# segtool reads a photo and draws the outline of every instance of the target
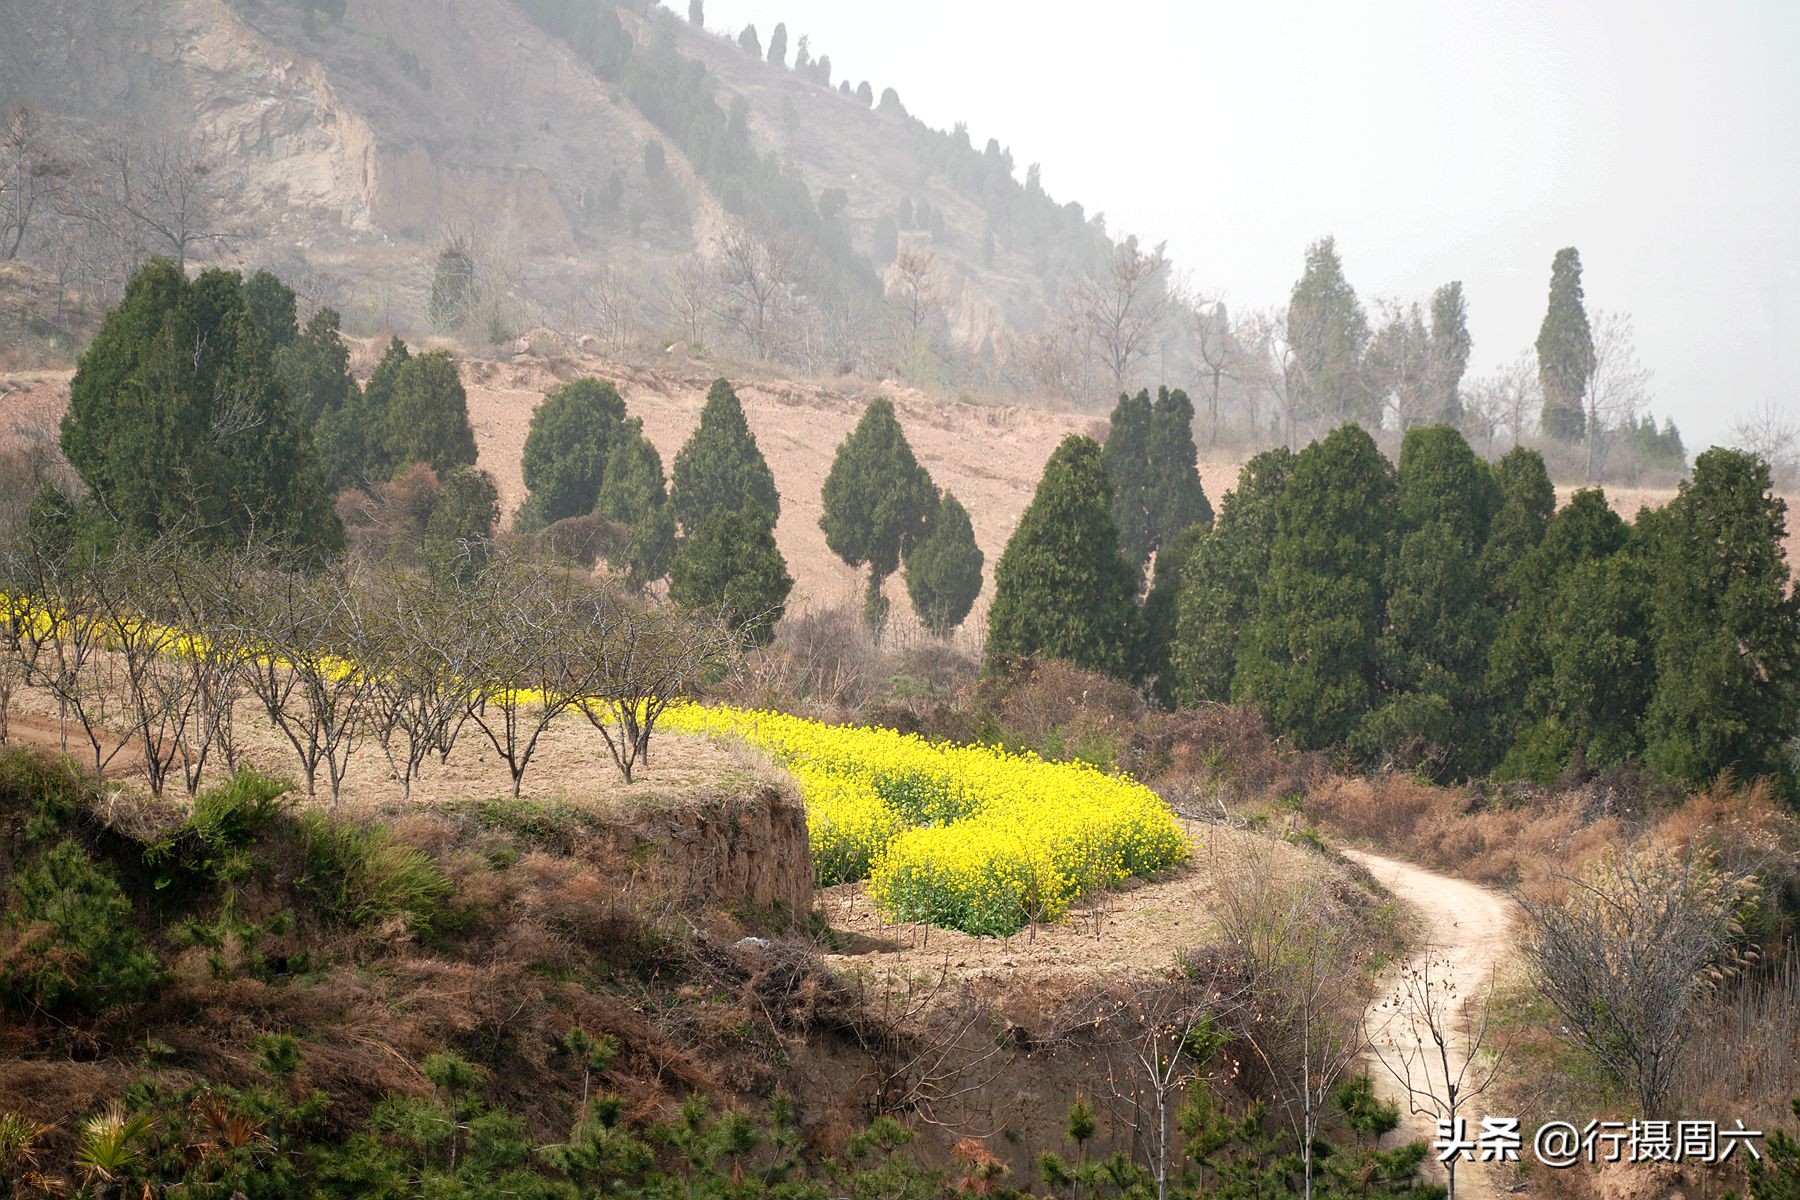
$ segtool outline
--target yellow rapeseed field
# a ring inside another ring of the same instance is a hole
[[[1058,921],[1083,894],[1173,866],[1186,858],[1191,847],[1172,812],[1150,790],[1128,777],[1108,775],[1084,764],[1055,763],[986,746],[945,746],[885,729],[835,726],[778,713],[683,704],[664,714],[664,727],[685,732],[741,737],[771,754],[796,777],[805,798],[815,870],[822,886],[868,878],[873,899],[891,919],[923,921],[976,934],[1007,934],[1032,921]]]

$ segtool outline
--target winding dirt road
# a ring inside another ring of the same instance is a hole
[[[1447,1036],[1453,1069],[1461,1066],[1471,1036],[1469,1004],[1480,1004],[1488,994],[1497,969],[1512,948],[1515,904],[1499,891],[1375,854],[1345,848],[1344,855],[1364,867],[1399,900],[1415,909],[1422,927],[1412,961],[1429,960],[1432,978],[1453,980],[1458,997],[1450,1003],[1453,1017]],[[1395,996],[1400,992],[1406,963],[1397,963],[1385,977],[1367,1016],[1370,1029],[1380,1046],[1371,1053],[1370,1072],[1379,1096],[1401,1108],[1403,1132],[1429,1141],[1436,1137],[1435,1113],[1415,1111],[1405,1088],[1377,1055],[1399,1068],[1398,1058],[1413,1058],[1423,1050],[1406,1021],[1393,1018]],[[1484,1200],[1503,1194],[1512,1168],[1463,1162],[1457,1170],[1458,1200]],[[1461,1110],[1470,1130],[1478,1130],[1485,1111],[1478,1097]],[[1431,1164],[1432,1174],[1441,1180],[1443,1168]],[[1469,1072],[1469,1079],[1480,1078],[1478,1068]]]

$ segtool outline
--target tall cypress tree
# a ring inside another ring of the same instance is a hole
[[[624,422],[614,439],[600,483],[595,511],[603,519],[623,525],[630,533],[617,565],[624,566],[632,586],[640,588],[667,573],[675,551],[674,515],[668,501],[660,454],[643,434],[641,419],[633,417]]]
[[[723,612],[730,627],[740,632],[750,644],[768,645],[794,583],[774,539],[769,511],[751,504],[739,511],[718,510],[709,514],[678,549],[670,572],[670,600],[683,607]]]
[[[1365,311],[1345,275],[1333,238],[1326,237],[1308,246],[1303,274],[1292,289],[1287,322],[1297,368],[1294,379],[1300,393],[1301,407],[1330,419],[1378,424],[1380,414],[1373,407],[1374,396],[1363,374],[1363,357],[1371,336]]]
[[[1693,787],[1704,786],[1727,768],[1742,778],[1771,775],[1792,784],[1793,768],[1782,751],[1800,723],[1800,593],[1793,592],[1783,548],[1786,504],[1772,493],[1769,466],[1754,454],[1715,447],[1697,456],[1691,476],[1654,522],[1652,603],[1656,684],[1645,722],[1649,762]]]
[[[1233,687],[1233,698],[1258,704],[1273,727],[1305,749],[1318,749],[1346,741],[1378,696],[1377,641],[1385,608],[1384,581],[1392,540],[1393,470],[1365,430],[1348,424],[1301,450],[1276,508],[1277,529],[1255,614],[1242,641]]]
[[[1061,659],[1087,669],[1125,676],[1134,664],[1139,636],[1138,575],[1121,551],[1112,512],[1111,488],[1098,445],[1088,438],[1070,434],[1049,458],[1034,496],[996,566],[994,599],[989,611],[988,653]]]
[[[1430,310],[1430,379],[1435,411],[1430,420],[1456,425],[1463,420],[1460,386],[1472,351],[1472,339],[1468,327],[1468,308],[1461,281],[1453,281],[1440,287],[1433,293]]]
[[[446,351],[435,351],[409,358],[397,369],[387,407],[387,455],[398,467],[423,462],[441,475],[458,467],[475,465],[477,454],[474,436],[468,417],[467,398],[453,359]]]
[[[1580,441],[1585,431],[1584,395],[1596,366],[1596,354],[1590,324],[1585,310],[1580,255],[1574,247],[1559,249],[1553,261],[1547,310],[1536,341],[1541,389],[1543,397],[1541,423],[1546,434],[1563,442]]]
[[[771,525],[779,518],[780,504],[773,476],[750,431],[739,401],[730,383],[720,378],[711,387],[697,428],[675,458],[671,474],[670,497],[675,516],[684,534],[693,534],[706,517],[717,511],[735,512],[751,503],[769,512]]]
[[[887,398],[873,398],[854,429],[839,446],[822,488],[823,511],[820,522],[828,547],[853,569],[869,566],[864,618],[877,630],[885,623],[886,602],[882,595],[883,582],[900,566],[901,556],[917,539],[936,500],[936,490],[924,468],[919,465]]]
[[[969,514],[953,494],[945,490],[927,518],[923,532],[905,556],[905,581],[914,611],[925,626],[939,637],[946,636],[966,619],[981,591],[984,556],[975,539]]]
[[[1153,407],[1148,391],[1143,389],[1135,397],[1122,392],[1111,416],[1102,455],[1112,490],[1114,519],[1122,552],[1141,575],[1153,547],[1154,537],[1151,525],[1150,450]]]
[[[1197,469],[1198,450],[1193,437],[1194,408],[1185,391],[1161,388],[1152,411],[1149,435],[1147,472],[1148,484],[1147,497],[1153,546],[1159,550],[1169,547],[1193,524],[1210,525],[1214,516]]]
[[[286,389],[295,418],[306,428],[315,429],[324,414],[345,408],[357,386],[350,373],[348,348],[341,337],[339,314],[332,308],[320,308],[307,323],[305,330],[289,338],[272,356],[273,364]]]
[[[190,282],[172,260],[156,259],[137,271],[79,363],[61,430],[62,449],[101,509],[130,529],[149,534],[177,531],[194,540],[231,545],[253,534],[269,534],[311,551],[333,552],[342,546],[342,531],[326,494],[311,439],[290,412],[285,392],[273,373],[264,336],[250,315],[236,273],[209,270]]]
[[[537,528],[593,511],[611,450],[624,437],[625,405],[615,386],[609,381],[583,377],[548,393],[533,413],[521,460],[523,480],[530,493],[520,520],[526,527]]]
[[[1170,654],[1178,703],[1229,702],[1241,637],[1255,611],[1260,586],[1268,567],[1270,550],[1277,531],[1276,507],[1293,468],[1294,454],[1284,446],[1255,455],[1241,468],[1236,488],[1224,495],[1216,523],[1198,542],[1183,565],[1175,640]]]
[[[278,277],[265,269],[258,271],[243,283],[243,297],[253,322],[268,353],[272,356],[299,336],[296,294]]]

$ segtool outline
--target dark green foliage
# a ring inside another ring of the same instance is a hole
[[[140,269],[82,357],[61,429],[63,451],[104,512],[128,529],[151,535],[179,529],[202,543],[239,544],[251,533],[287,540],[309,552],[333,552],[342,546],[342,531],[326,495],[311,439],[295,420],[249,313],[237,275],[214,269],[189,282],[174,262],[158,258]]]
[[[1160,550],[1171,543],[1194,524],[1210,525],[1214,515],[1197,470],[1198,451],[1193,437],[1194,408],[1187,394],[1179,389],[1161,388],[1154,406],[1150,426],[1148,472],[1148,505],[1154,546]]]
[[[743,51],[753,57],[761,57],[762,51],[760,40],[754,25],[749,23],[741,32],[738,38],[738,44]]]
[[[146,847],[144,857],[154,876],[155,887],[163,889],[179,884],[190,890],[243,884],[252,872],[252,847],[287,810],[289,784],[245,766],[224,783],[204,790],[195,798],[191,813],[179,828]]]
[[[41,1013],[54,1017],[95,1011],[144,998],[164,977],[156,957],[144,947],[131,919],[131,906],[110,869],[90,858],[76,841],[60,841],[35,861],[20,868],[9,882],[0,926],[11,944],[0,967],[0,1007],[20,1017]]]
[[[395,386],[403,367],[412,357],[405,343],[394,336],[364,389],[357,390],[352,383],[340,408],[324,410],[315,429],[328,491],[333,495],[347,487],[362,486],[390,477],[396,465],[391,456],[387,435],[388,413]]]
[[[1731,770],[1741,777],[1770,776],[1791,782],[1793,769],[1782,754],[1800,719],[1800,595],[1793,592],[1783,550],[1786,503],[1772,495],[1768,464],[1746,452],[1713,447],[1696,458],[1691,478],[1681,484],[1678,496],[1657,515],[1647,560],[1651,566],[1656,683],[1645,726],[1647,761],[1690,786],[1705,787],[1720,771]]]
[[[1150,445],[1153,405],[1145,389],[1134,396],[1122,393],[1111,415],[1102,454],[1113,496],[1113,515],[1121,550],[1141,576],[1153,547],[1154,538],[1150,510]]]
[[[625,404],[612,382],[584,377],[548,393],[533,414],[522,457],[522,474],[529,493],[521,526],[534,529],[594,510],[610,452],[624,437]]]
[[[1374,396],[1363,375],[1362,358],[1371,336],[1366,315],[1345,275],[1332,237],[1327,237],[1308,246],[1303,275],[1295,284],[1290,301],[1288,323],[1300,384],[1300,407],[1329,419],[1378,424],[1380,414],[1373,409]]]
[[[640,587],[668,573],[676,548],[674,512],[668,500],[660,455],[642,432],[642,421],[633,417],[625,423],[607,459],[595,510],[597,515],[630,531],[616,566],[623,566],[633,587]]]
[[[1686,466],[1686,452],[1679,432],[1672,420],[1666,418],[1660,429],[1652,416],[1647,413],[1638,421],[1627,417],[1621,432],[1631,447],[1637,468],[1646,469],[1680,470]]]
[[[1764,1149],[1765,1158],[1751,1161],[1748,1166],[1750,1200],[1800,1200],[1800,1142],[1784,1130],[1769,1130]],[[1796,1117],[1800,1117],[1800,1098],[1789,1103]]]
[[[1493,468],[1501,501],[1491,523],[1487,542],[1483,550],[1483,572],[1492,588],[1496,607],[1503,612],[1514,606],[1519,598],[1514,573],[1520,562],[1540,544],[1556,506],[1555,490],[1539,452],[1515,445]]]
[[[750,504],[767,511],[770,526],[779,518],[780,504],[773,477],[749,429],[735,391],[724,378],[713,383],[696,430],[676,456],[671,475],[670,498],[676,518],[684,534],[691,536],[708,517],[717,512],[736,512]]]
[[[243,294],[246,306],[266,351],[272,356],[295,339],[298,334],[296,299],[294,292],[274,274],[266,270],[259,270],[243,284]]]
[[[1272,727],[1306,750],[1345,742],[1379,696],[1377,641],[1385,608],[1384,579],[1392,541],[1394,471],[1367,433],[1356,425],[1344,426],[1300,452],[1276,508],[1277,530],[1255,612],[1242,638],[1232,697],[1259,705]]]
[[[609,81],[618,79],[632,57],[634,45],[619,19],[616,5],[608,0],[598,3],[593,0],[521,0],[521,6],[533,21],[567,41],[574,52],[600,77]]]
[[[1140,638],[1140,615],[1135,603],[1139,574],[1120,551],[1111,491],[1100,447],[1089,438],[1070,434],[1050,457],[1036,491],[997,565],[987,644],[988,654],[1045,657],[1123,677],[1135,667]]]
[[[768,510],[748,505],[740,511],[713,511],[682,544],[674,559],[670,575],[670,599],[682,607],[725,614],[728,623],[752,644],[767,645],[772,639],[793,583],[774,538]]]
[[[1284,446],[1255,455],[1240,471],[1236,489],[1225,494],[1216,524],[1198,540],[1183,565],[1175,640],[1170,655],[1175,684],[1175,698],[1184,705],[1230,701],[1241,635],[1253,614],[1277,529],[1277,504],[1292,470],[1295,455]]]
[[[1584,303],[1581,260],[1575,247],[1559,249],[1553,261],[1547,310],[1536,341],[1543,402],[1541,424],[1546,435],[1564,441],[1578,441],[1585,432],[1584,394],[1596,365],[1595,347]]]
[[[1397,493],[1397,551],[1388,569],[1386,626],[1378,646],[1383,690],[1388,695],[1353,743],[1365,755],[1410,765],[1428,765],[1446,776],[1481,768],[1488,761],[1485,689],[1488,648],[1497,622],[1480,569],[1481,554],[1501,494],[1492,473],[1451,425],[1431,425],[1409,429],[1402,444]]]
[[[451,894],[451,884],[431,859],[420,852],[397,842],[380,825],[360,826],[317,811],[300,817],[299,832],[304,862],[302,874],[294,882],[295,895],[308,903],[322,920],[350,928],[361,928],[398,916],[412,929],[427,929],[439,918],[442,901]]]
[[[434,575],[443,580],[469,581],[490,558],[500,514],[497,488],[489,473],[474,467],[460,467],[448,472],[440,479],[441,493],[425,527],[422,548],[425,561]]]
[[[942,638],[965,620],[981,590],[984,555],[975,540],[969,514],[954,495],[945,490],[925,520],[924,531],[905,556],[905,581],[913,609],[925,626]]]
[[[468,419],[467,398],[453,359],[446,351],[434,351],[407,359],[398,369],[386,407],[387,457],[397,468],[420,462],[442,475],[458,467],[475,465],[477,455],[473,432]]]
[[[348,349],[340,336],[338,312],[323,307],[308,321],[305,331],[292,337],[274,356],[274,368],[287,390],[291,411],[304,428],[315,429],[326,414],[335,413],[353,405],[352,396],[357,386],[350,374]]]
[[[829,548],[854,570],[869,565],[868,596],[877,604],[884,579],[899,568],[901,557],[921,535],[926,517],[936,501],[936,490],[927,472],[919,465],[896,418],[891,401],[878,396],[870,402],[859,422],[838,448],[822,489],[823,512],[819,522]]]
[[[1430,405],[1427,420],[1459,425],[1463,417],[1460,387],[1472,350],[1472,338],[1467,326],[1468,309],[1461,282],[1454,281],[1440,287],[1433,293],[1430,309],[1429,371]]]
[[[1208,537],[1210,527],[1196,522],[1158,552],[1155,564],[1154,581],[1143,603],[1144,635],[1142,662],[1137,674],[1139,679],[1149,685],[1155,698],[1166,707],[1175,707],[1176,681],[1171,658],[1177,631],[1180,601],[1187,565]]]

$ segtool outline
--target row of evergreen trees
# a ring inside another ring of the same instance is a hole
[[[1178,530],[1154,520],[1155,504],[1187,486],[1193,462],[1145,437],[1142,398],[1122,399],[1105,449],[1078,435],[1060,445],[996,570],[989,653],[1050,656],[1142,682],[1169,703],[1255,703],[1275,729],[1304,749],[1338,748],[1365,762],[1423,768],[1443,779],[1487,774],[1548,780],[1575,763],[1595,769],[1639,760],[1690,786],[1705,786],[1721,771],[1793,780],[1788,744],[1800,726],[1800,609],[1784,560],[1785,514],[1761,459],[1723,448],[1701,454],[1675,501],[1626,524],[1596,488],[1581,491],[1560,511],[1541,456],[1521,447],[1490,466],[1448,425],[1409,430],[1396,468],[1361,427],[1348,424],[1296,454],[1280,447],[1251,459],[1219,509]],[[1159,452],[1183,482],[1146,484]],[[1141,600],[1144,547],[1157,549],[1155,583]]]

